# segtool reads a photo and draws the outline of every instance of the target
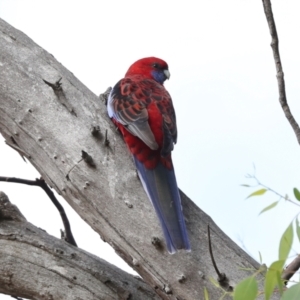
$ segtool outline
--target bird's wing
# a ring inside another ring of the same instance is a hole
[[[120,80],[111,91],[108,102],[108,110],[109,116],[114,118],[118,122],[125,126],[128,131],[142,140],[150,149],[154,150],[161,149],[161,154],[164,156],[170,153],[173,149],[173,145],[176,141],[177,137],[176,118],[170,95],[163,86],[153,80],[146,79],[142,79],[138,77],[132,77]]]

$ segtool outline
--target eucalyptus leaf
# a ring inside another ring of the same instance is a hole
[[[268,190],[264,188],[259,190],[258,190],[250,194],[246,199],[247,199],[254,196],[259,196],[265,194],[265,192]]]
[[[300,226],[298,218],[296,218],[296,232],[298,237],[299,243],[300,241]]]
[[[279,260],[287,261],[286,260],[287,258],[291,249],[293,241],[293,223],[292,221],[283,234],[280,241],[279,252]]]
[[[258,287],[257,282],[255,277],[252,276],[247,278],[242,281],[236,286],[234,291],[233,300],[242,300],[240,299],[247,300],[255,300],[257,296],[258,291]]]
[[[205,286],[204,289],[204,294],[205,300],[209,300],[209,295],[207,290]]]
[[[299,300],[300,290],[300,283],[297,283],[286,290],[283,294],[281,300]]]
[[[259,252],[259,256],[260,264],[262,264],[262,256],[260,250]]]
[[[279,201],[275,201],[277,202],[274,202],[268,206],[263,209],[259,214],[259,215],[273,208],[277,205]]]
[[[300,201],[300,193],[298,189],[296,188],[293,189],[295,197],[298,201]]]
[[[269,300],[272,295],[274,290],[277,285],[279,287],[283,285],[281,278],[282,271],[284,264],[285,261],[279,260],[274,262],[273,262],[269,268],[268,268],[265,279],[265,289],[264,287],[265,295],[265,300]]]

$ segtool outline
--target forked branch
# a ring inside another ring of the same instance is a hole
[[[57,199],[54,194],[46,183],[42,178],[34,180],[29,180],[18,178],[10,177],[6,177],[0,176],[0,181],[6,182],[10,182],[24,184],[34,186],[38,186],[42,188],[46,193],[48,195],[52,202],[58,210],[61,216],[64,225],[65,233],[65,241],[77,247],[77,245],[72,233],[70,224],[64,209]]]

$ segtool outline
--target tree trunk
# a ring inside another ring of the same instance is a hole
[[[156,292],[163,299],[204,299],[204,287],[207,288],[211,299],[218,299],[224,292],[213,285],[209,278],[218,279],[208,250],[207,225],[211,227],[212,248],[218,268],[229,277],[229,285],[234,287],[237,282],[252,274],[260,266],[223,233],[210,218],[182,193],[182,202],[192,249],[190,253],[180,252],[170,256],[166,250],[158,220],[137,176],[132,160],[121,137],[107,116],[105,104],[82,84],[74,75],[56,61],[54,57],[38,46],[24,34],[10,26],[5,21],[0,21],[0,131],[8,143],[30,161],[49,185],[54,188],[101,237],[112,246],[115,250]],[[52,254],[53,263],[60,269],[55,252],[44,252],[31,258],[37,261]],[[83,150],[93,158],[93,165],[81,159]],[[21,232],[21,226],[12,224],[7,230]],[[93,135],[91,129],[99,126],[101,132]],[[69,264],[72,268],[72,260],[60,260],[60,264]],[[159,248],[151,243],[154,238],[159,238]],[[56,285],[55,277],[50,277],[48,284]],[[1,231],[6,230],[6,222],[0,224]],[[93,290],[95,284],[91,283],[90,290],[97,294],[98,290]],[[41,286],[41,293],[46,291],[47,287]],[[52,88],[42,80],[53,83]],[[31,235],[23,228],[23,235]],[[1,242],[12,243],[10,239]],[[106,132],[109,143],[105,140]],[[34,277],[26,279],[34,281]],[[61,77],[61,82],[55,84]],[[40,236],[41,242],[45,236]],[[14,267],[9,272],[14,273]],[[74,272],[74,276],[81,278]]]

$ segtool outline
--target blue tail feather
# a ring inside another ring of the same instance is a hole
[[[153,169],[146,169],[145,166],[134,157],[135,162],[137,169],[145,190],[155,209],[163,230],[169,253],[175,253],[176,251],[181,249],[190,250],[190,245],[186,229],[184,218],[182,211],[181,201],[175,175],[174,170],[169,170],[160,163]]]

